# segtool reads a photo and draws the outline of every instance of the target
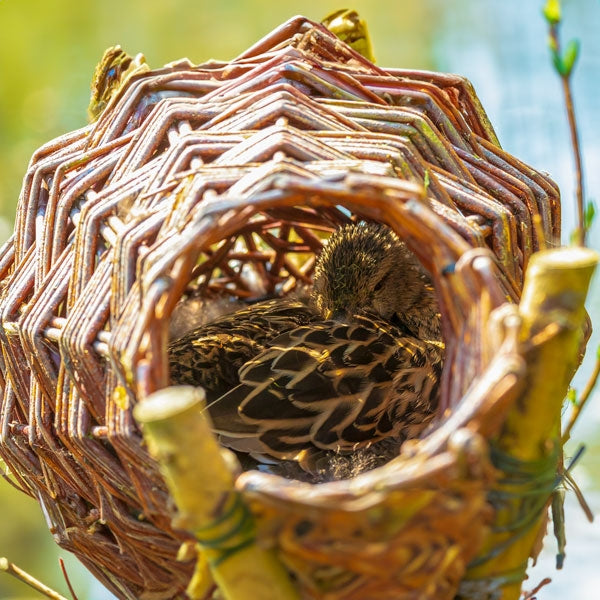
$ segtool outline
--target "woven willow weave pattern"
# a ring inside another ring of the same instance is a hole
[[[239,484],[258,519],[264,540],[274,545],[308,598],[388,598],[452,598],[491,516],[485,490],[494,477],[483,439],[523,377],[523,358],[518,354],[515,329],[490,313],[506,301],[519,299],[528,259],[545,241],[554,246],[561,235],[558,188],[550,179],[503,151],[469,81],[457,76],[377,67],[318,25],[298,16],[282,25],[233,61],[192,65],[185,59],[160,69],[135,72],[114,95],[96,122],[49,142],[34,153],[24,179],[14,235],[0,254],[1,297],[2,413],[0,452],[21,488],[40,502],[58,544],[74,553],[119,598],[171,598],[183,592],[193,565],[174,561],[184,535],[172,530],[168,497],[154,461],[148,455],[130,410],[138,400],[169,384],[166,356],[170,317],[191,299],[251,298],[286,294],[310,283],[316,255],[331,231],[357,217],[379,220],[393,227],[433,275],[442,311],[447,357],[443,378],[442,411],[453,410],[424,440],[412,443],[398,460],[352,481],[309,486],[258,473],[243,474]],[[476,421],[469,434],[460,427]]]

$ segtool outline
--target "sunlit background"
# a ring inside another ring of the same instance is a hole
[[[286,0],[204,2],[200,0],[166,0],[151,3],[146,0],[0,0],[0,243],[10,235],[22,177],[32,151],[51,138],[85,124],[91,74],[105,47],[119,43],[131,54],[142,51],[153,68],[187,55],[193,62],[232,58],[286,19],[300,13],[316,20],[341,7],[340,0],[323,0],[314,3]],[[351,4],[368,20],[379,65],[457,72],[471,79],[505,149],[535,167],[550,173],[562,189],[565,240],[574,226],[573,169],[560,85],[550,64],[546,43],[546,28],[541,13],[542,0],[403,0],[356,0]],[[56,557],[62,555],[67,561],[67,569],[80,600],[103,600],[111,597],[77,563],[54,545],[37,504],[0,480],[0,553],[69,597]],[[595,198],[600,187],[600,133],[598,107],[600,88],[600,0],[563,0],[563,38],[579,37],[583,51],[574,76],[575,104],[580,123],[589,199]],[[539,600],[596,598],[600,587],[600,525],[587,523],[572,494],[567,495],[567,559],[563,571],[554,571],[555,541],[548,536],[541,559],[524,586],[532,589],[543,577],[550,576],[554,581],[537,594]],[[600,513],[600,405],[596,396],[576,428],[567,452],[571,455],[582,442],[588,449],[574,473],[595,513]],[[20,600],[39,597],[8,576],[0,574],[0,600]],[[588,357],[576,379],[576,386],[581,388],[592,365],[600,336],[593,334]],[[588,304],[594,322],[600,323],[598,277]],[[600,250],[599,229],[597,222],[590,236],[590,244]]]

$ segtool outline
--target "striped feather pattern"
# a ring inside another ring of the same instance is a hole
[[[445,352],[439,330],[439,312],[430,278],[401,240],[388,228],[379,224],[353,224],[334,232],[317,262],[311,299],[287,298],[258,303],[195,329],[170,345],[169,354],[172,383],[202,386],[207,392],[208,407],[215,430],[224,445],[264,462],[295,461],[308,471],[324,456],[343,455],[386,441],[397,443],[420,434],[433,417],[438,401],[438,386]]]
[[[286,331],[267,343],[263,351],[247,362],[239,371],[239,384],[209,406],[216,432],[223,435],[228,446],[241,451],[248,451],[248,437],[257,438],[261,443],[252,450],[280,459],[294,459],[309,446],[340,452],[351,451],[390,436],[406,438],[418,435],[430,420],[437,403],[437,391],[444,350],[440,343],[403,336],[401,331],[374,315],[361,315],[351,324],[329,321],[316,322]]]
[[[411,438],[419,434],[428,423],[436,407],[438,382],[443,360],[443,345],[437,341],[419,340],[373,314],[357,315],[352,323],[320,320],[320,315],[302,300],[284,299],[260,303],[199,328],[171,344],[169,351],[172,381],[181,384],[200,385],[206,389],[213,426],[225,445],[242,452],[279,459],[298,460],[303,451],[315,449],[348,452],[388,437]]]

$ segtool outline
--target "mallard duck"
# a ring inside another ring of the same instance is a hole
[[[440,317],[431,279],[414,256],[390,228],[380,224],[351,224],[333,233],[317,260],[312,293],[308,298],[285,298],[259,302],[192,331],[170,344],[169,354],[172,383],[202,386],[206,390],[209,414],[222,444],[238,452],[250,454],[261,462],[296,461],[309,471],[315,466],[314,458],[325,453],[347,454],[387,439],[399,441],[419,435],[431,420],[438,402],[438,387],[444,351],[440,336]]]

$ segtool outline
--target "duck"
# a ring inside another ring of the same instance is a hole
[[[198,327],[170,343],[168,350],[171,384],[201,386],[206,392],[208,413],[221,444],[262,464],[292,463],[307,472],[324,471],[323,465],[340,464],[338,457],[361,456],[360,465],[374,465],[373,460],[364,460],[366,450],[385,447],[397,449],[402,442],[419,436],[435,416],[439,398],[439,385],[444,356],[440,312],[431,277],[405,243],[386,224],[358,222],[341,227],[332,234],[317,258],[311,292],[303,297],[283,297],[258,302]]]

